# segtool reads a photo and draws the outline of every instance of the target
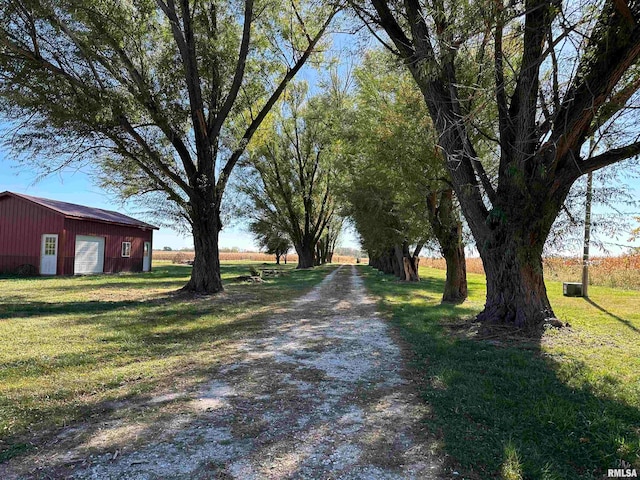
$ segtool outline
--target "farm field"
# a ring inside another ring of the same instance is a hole
[[[258,252],[220,252],[220,257],[221,261],[240,261],[263,262],[275,262],[274,255]],[[153,250],[153,257],[154,261],[167,261],[175,263],[182,263],[193,260],[194,256],[194,251],[157,251]],[[333,259],[333,263],[342,264],[342,263],[351,264],[356,264],[356,258],[348,256],[334,255]],[[298,261],[298,254],[289,254],[287,257],[287,264],[291,264],[295,267]],[[284,266],[284,257],[282,257],[281,262]]]
[[[590,285],[605,286],[626,289],[640,290],[640,254],[612,257],[591,257],[590,276]],[[582,258],[574,257],[547,257],[543,259],[545,280],[549,281],[570,282],[580,282],[582,275]],[[467,258],[467,269],[468,273],[484,274],[481,258]],[[446,266],[443,258],[421,258],[422,266],[445,270]]]
[[[422,383],[423,399],[432,407],[432,415],[424,424],[440,438],[443,450],[466,478],[547,479],[606,478],[607,468],[618,468],[622,460],[640,469],[640,291],[594,286],[590,288],[590,299],[563,297],[561,282],[547,281],[547,288],[557,316],[572,327],[549,331],[540,339],[521,340],[496,334],[479,340],[469,320],[483,307],[485,291],[483,275],[469,274],[469,300],[461,305],[440,305],[445,271],[424,267],[420,269],[422,281],[418,284],[403,283],[366,267],[361,267],[370,291],[381,298],[380,305],[398,327],[413,353],[413,367]]]
[[[271,479],[598,480],[637,477],[640,469],[640,15],[640,1],[432,2],[423,1],[317,2],[117,2],[0,1],[0,128],[4,131],[0,161],[4,182],[0,197],[0,480],[95,479]],[[585,250],[619,257],[592,257],[584,273],[583,298],[563,297],[582,282],[582,239]],[[237,251],[241,249],[293,253],[286,256]]]
[[[188,390],[198,384],[225,354],[225,341],[234,336],[243,335],[260,328],[263,314],[299,295],[320,281],[332,267],[322,267],[312,270],[294,271],[295,263],[280,267],[289,274],[254,284],[233,281],[236,276],[248,274],[251,263],[223,263],[222,272],[226,290],[222,295],[214,297],[196,297],[174,293],[189,279],[190,267],[156,262],[152,273],[53,278],[0,278],[0,419],[0,462],[31,448],[30,442],[57,428],[118,408],[119,402],[134,397],[144,399],[170,388],[176,391]]]

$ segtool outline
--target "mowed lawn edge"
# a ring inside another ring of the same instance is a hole
[[[629,465],[640,470],[640,308],[640,291],[621,291],[605,287],[590,287],[590,299],[562,297],[562,283],[546,282],[556,315],[570,324],[570,328],[549,330],[539,339],[519,340],[511,336],[499,335],[481,340],[476,337],[470,320],[483,308],[485,292],[484,276],[469,274],[469,299],[461,305],[444,305],[440,303],[445,271],[421,267],[421,283],[406,283],[362,265],[360,271],[370,292],[378,297],[381,309],[398,329],[412,352],[411,368],[421,388],[424,401],[429,404],[431,414],[423,420],[425,427],[438,438],[442,453],[448,455],[451,471],[458,471],[460,478],[549,479],[606,479],[608,469]]]
[[[273,269],[276,265],[251,262],[226,262],[221,266],[225,292],[212,296],[184,295],[176,291],[188,281],[191,267],[160,262],[151,273],[49,278],[0,278],[0,445],[0,463],[25,452],[60,428],[109,412],[129,400],[140,402],[159,394],[189,391],[205,381],[230,352],[225,347],[227,342],[259,330],[268,316],[320,282],[336,266],[325,266],[307,270],[295,270],[295,264],[277,266],[285,275],[265,278],[262,283],[248,283],[235,279],[241,275],[248,275],[251,267]]]

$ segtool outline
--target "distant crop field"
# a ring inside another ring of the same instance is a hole
[[[238,261],[243,260],[261,262],[273,262],[276,256],[258,252],[220,252],[220,261]],[[182,263],[193,260],[194,256],[194,251],[153,251],[153,259],[170,261],[174,263]],[[333,259],[333,263],[339,263],[356,264],[356,257],[334,255]],[[297,254],[291,254],[287,256],[287,263],[298,263],[298,258]],[[284,258],[280,261],[284,264]]]
[[[627,289],[640,289],[640,254],[615,257],[595,257],[591,258],[590,275],[590,284],[593,285]],[[575,257],[549,257],[544,259],[544,272],[546,280],[568,282],[580,282],[582,273],[582,259]],[[467,258],[467,269],[468,273],[484,274],[481,258]],[[443,258],[421,258],[421,265],[428,267],[440,269],[447,269]]]
[[[430,258],[420,257],[420,266],[421,266],[443,270],[446,270],[446,264],[444,258]],[[467,258],[466,261],[467,273],[484,274],[483,266],[480,258]]]

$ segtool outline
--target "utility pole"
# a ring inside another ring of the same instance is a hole
[[[584,244],[583,255],[582,284],[582,295],[584,298],[588,298],[589,268],[589,250],[590,238],[591,216],[592,192],[592,186],[593,174],[588,172],[587,183],[585,216]]]

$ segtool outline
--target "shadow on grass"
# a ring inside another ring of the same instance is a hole
[[[160,395],[156,392],[140,395],[127,405],[114,406],[112,402],[103,402],[81,411],[83,418],[92,417],[54,447],[68,453],[64,455],[46,455],[47,449],[33,452],[24,464],[35,479],[40,471],[49,478],[86,477],[91,475],[116,476],[127,471],[110,467],[120,452],[119,464],[132,471],[137,470],[133,465],[140,464],[139,475],[157,476],[154,464],[161,458],[163,473],[166,477],[221,478],[236,476],[238,462],[262,467],[272,462],[286,478],[333,477],[343,472],[358,474],[363,478],[384,477],[402,478],[403,454],[407,447],[403,438],[393,443],[379,429],[375,419],[371,435],[359,430],[360,417],[379,416],[387,408],[392,387],[371,388],[371,383],[363,381],[347,387],[342,394],[343,382],[334,379],[333,389],[316,394],[298,386],[324,381],[326,375],[323,369],[296,367],[288,362],[273,364],[270,355],[257,354],[257,349],[234,350],[234,358],[225,360],[233,367],[196,395],[181,390],[177,395]],[[260,339],[259,352],[289,352],[291,344],[280,336],[294,335],[300,328],[299,304],[291,303],[281,313],[285,318],[277,327],[278,336],[270,334]],[[329,290],[336,296],[325,303],[324,296],[306,309],[307,314],[336,314],[333,308],[341,304],[341,311],[359,300],[347,288]],[[327,474],[320,474],[318,466],[311,470],[308,464],[318,465],[318,458],[334,451],[338,452],[325,471],[334,470]],[[344,444],[328,446],[321,437],[337,429],[345,431],[335,438]],[[147,408],[148,412],[132,421],[126,410],[134,407],[134,403]],[[13,444],[7,450],[9,456],[27,453],[23,444]],[[274,455],[274,451],[295,454],[294,459],[282,468],[282,456]],[[324,330],[314,323],[306,325],[308,335]],[[354,461],[370,464],[373,468],[358,471]],[[166,403],[171,412],[153,412],[153,408]],[[347,459],[342,466],[333,460],[338,454]],[[307,281],[318,273],[308,271],[303,273]],[[399,473],[395,475],[376,472],[377,468]],[[349,401],[333,403],[336,395]],[[132,434],[144,441],[135,445]],[[350,459],[347,455],[356,449],[356,458]],[[41,457],[34,468],[31,458]],[[359,447],[352,447],[350,437],[356,435],[354,443]],[[358,395],[346,395],[351,387]],[[222,400],[226,406],[216,413]],[[187,413],[176,420],[176,412]],[[362,398],[355,407],[353,398]],[[245,468],[239,475],[249,476]],[[366,453],[360,457],[361,445]],[[373,308],[369,304],[367,312],[372,313]],[[88,459],[90,466],[84,469]],[[0,477],[2,468],[0,455]]]
[[[401,478],[405,449],[404,436],[393,442],[380,430],[380,420],[373,420],[373,428],[360,424],[364,418],[379,416],[388,406],[393,387],[372,388],[372,384],[363,380],[349,385],[306,363],[273,362],[272,354],[291,352],[291,339],[296,339],[300,328],[299,304],[291,304],[284,310],[275,336],[273,330],[260,339],[258,348],[236,349],[233,359],[227,359],[225,373],[215,376],[215,380],[196,394],[182,390],[176,395],[151,393],[142,395],[130,402],[149,407],[145,415],[136,417],[135,422],[127,417],[126,408],[116,408],[106,401],[82,412],[84,417],[96,417],[75,429],[73,438],[67,437],[55,446],[68,455],[46,455],[46,448],[34,453],[23,463],[32,468],[31,458],[42,455],[41,468],[52,478],[85,478],[91,474],[105,477],[122,475],[126,467],[142,476],[157,476],[156,471],[144,465],[161,459],[164,477],[221,478],[264,476],[270,466],[279,468],[280,478],[332,478],[346,472],[364,478]],[[333,308],[340,304],[342,312],[357,301],[348,287],[334,290],[334,298],[326,302],[320,298],[305,310],[307,314],[336,315]],[[305,327],[306,335],[323,335],[323,326],[310,321]],[[327,445],[326,434],[338,429],[346,432],[336,437],[338,444]],[[322,474],[319,467],[309,467],[330,454],[332,459]],[[255,474],[245,467],[238,475],[237,464],[256,465]],[[164,403],[172,414],[151,411]],[[19,444],[10,446],[15,455],[26,453]],[[283,465],[282,456],[273,452],[294,456],[294,460]],[[369,464],[374,468],[357,470],[356,462]],[[136,445],[128,431],[144,441]],[[349,459],[347,451],[357,448],[355,458]],[[348,459],[344,463],[332,460],[339,455]],[[122,453],[117,465],[113,451]],[[83,471],[87,460],[94,465]],[[94,413],[101,408],[105,409],[99,416]],[[369,304],[367,313],[374,309]],[[131,467],[138,462],[142,467]]]
[[[154,266],[152,271],[148,272],[130,272],[108,273],[81,275],[46,275],[26,276],[8,273],[0,273],[0,280],[16,280],[40,282],[54,282],[61,279],[75,279],[79,278],[90,279],[134,277],[146,276],[144,277],[170,278],[180,274],[184,274],[190,272],[191,266],[178,264],[173,264],[169,265],[165,264],[160,266]]]
[[[44,290],[48,289],[53,291],[80,292],[85,291],[92,286],[120,290],[144,290],[150,287],[157,288],[172,288],[179,289],[188,281],[192,267],[187,265],[167,265],[155,268],[153,272],[147,272],[92,275],[88,275],[80,277],[58,277],[59,282],[38,287]],[[224,264],[220,267],[224,286],[235,283],[235,278],[242,275],[249,275],[251,267],[263,268],[262,264]],[[55,277],[35,277],[28,279],[22,278],[22,280],[29,280],[37,282]],[[293,267],[278,268],[289,272]],[[85,281],[81,283],[76,282],[79,278]],[[6,277],[15,279],[18,277]]]
[[[616,315],[599,305],[589,298],[584,298],[585,301],[600,311],[608,315],[623,324],[630,329],[637,333],[640,333],[640,329],[636,327],[628,320],[622,318]]]
[[[39,277],[19,280],[25,283],[23,290],[35,289],[39,292],[55,291],[67,294],[95,291],[95,297],[100,298],[100,289],[123,291],[154,289],[174,289],[176,291],[146,299],[144,303],[136,300],[111,301],[107,300],[57,301],[43,301],[38,294],[6,299],[0,303],[0,320],[19,317],[67,315],[96,315],[126,308],[139,307],[142,303],[170,305],[185,299],[189,294],[181,295],[175,293],[187,282],[188,267],[176,265],[177,266],[163,266],[150,273],[87,276],[79,277],[61,277],[51,286],[51,277]],[[312,282],[322,270],[311,270],[306,275],[298,272],[295,276],[295,282],[287,282],[286,277],[279,277],[266,283],[261,289],[278,288],[283,285],[290,289],[305,288],[308,282]],[[250,265],[223,265],[221,269],[225,288],[233,290],[240,283],[234,278],[248,273]],[[219,296],[214,295],[209,297],[214,303]]]
[[[213,345],[223,342],[237,331],[245,335],[261,327],[265,315],[250,315],[240,320],[233,318],[239,309],[250,308],[249,303],[238,298],[234,305],[229,302],[224,306],[207,298],[188,303],[168,297],[161,302],[69,302],[59,305],[34,302],[23,306],[20,317],[63,315],[68,317],[58,321],[74,333],[71,341],[57,353],[44,355],[39,352],[0,364],[0,381],[21,382],[27,385],[38,385],[44,376],[59,378],[61,383],[43,390],[28,388],[24,393],[16,392],[9,397],[0,396],[0,420],[16,419],[17,426],[6,432],[0,432],[0,463],[31,449],[31,432],[47,431],[52,425],[62,425],[111,412],[112,399],[126,401],[165,385],[174,385],[179,377],[182,384],[191,384],[206,375],[212,366],[189,361],[190,355],[205,351]],[[141,366],[147,363],[162,365],[168,361],[171,366],[169,374],[156,372],[151,375]],[[77,396],[86,396],[87,392],[106,394],[109,400],[93,404],[90,396],[81,401]],[[92,333],[83,340],[78,339],[76,331],[87,331],[88,327]],[[138,394],[124,393],[118,389],[128,390],[133,383]],[[63,339],[49,337],[46,342],[57,342]],[[73,377],[78,377],[78,386],[73,383]]]
[[[318,269],[297,271],[291,276],[276,277],[258,285],[231,281],[225,282],[226,290],[219,295],[196,296],[186,293],[171,293],[146,300],[102,301],[98,300],[78,301],[46,302],[34,300],[21,303],[0,305],[0,319],[18,319],[45,316],[69,316],[66,322],[72,325],[91,325],[106,334],[100,338],[102,342],[126,342],[127,349],[131,350],[133,345],[140,345],[141,352],[156,354],[166,353],[166,344],[176,345],[182,349],[197,348],[203,343],[212,341],[221,332],[241,328],[245,323],[233,318],[250,308],[266,305],[276,306],[281,301],[294,297],[322,279],[327,272],[327,267]],[[246,265],[223,265],[224,276],[234,275],[247,269]],[[157,277],[170,278],[176,271],[172,270]],[[225,321],[225,316],[234,321]],[[209,317],[209,321],[203,321],[205,317]],[[100,289],[106,285],[101,282]],[[85,290],[92,287],[84,285]]]
[[[444,278],[426,277],[420,284],[398,283],[368,268],[361,268],[369,290],[382,298],[383,308],[393,313],[393,320],[416,354],[414,367],[422,382],[423,399],[432,407],[432,417],[425,420],[426,426],[442,439],[444,451],[453,459],[453,466],[461,468],[472,478],[541,478],[548,479],[603,478],[609,468],[618,468],[622,459],[640,469],[640,410],[601,392],[582,380],[589,366],[576,361],[560,362],[541,354],[539,340],[519,345],[493,341],[481,341],[454,335],[442,325],[452,320],[473,316],[477,311],[466,306],[440,304],[438,293],[444,288]],[[510,469],[523,475],[509,477],[506,471]],[[416,297],[433,301],[415,301]]]
[[[68,302],[60,303],[54,302],[30,301],[18,304],[9,304],[11,303],[0,304],[0,320],[20,317],[21,318],[62,315],[97,315],[110,312],[140,304],[135,301],[92,301]]]

